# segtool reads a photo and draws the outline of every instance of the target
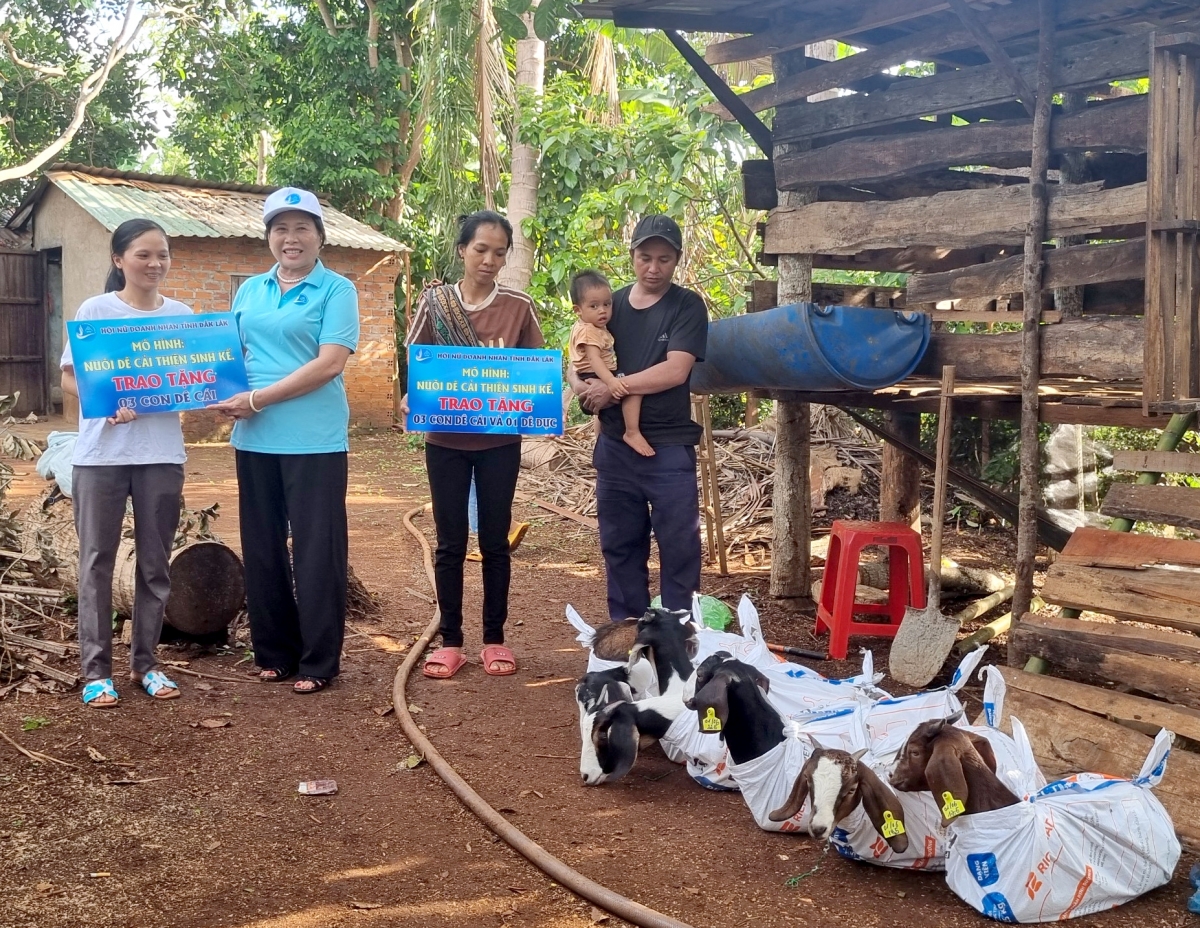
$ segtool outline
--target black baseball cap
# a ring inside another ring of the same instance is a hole
[[[643,217],[636,226],[632,235],[631,248],[635,248],[653,238],[661,238],[669,244],[678,252],[682,252],[682,233],[678,224],[668,216],[663,214],[654,214]]]

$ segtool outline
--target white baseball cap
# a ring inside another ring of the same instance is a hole
[[[263,222],[268,225],[274,217],[284,212],[295,210],[306,212],[324,221],[322,209],[318,199],[312,192],[294,187],[284,187],[273,192],[265,199],[263,207]]]

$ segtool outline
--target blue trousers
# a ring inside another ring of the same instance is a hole
[[[642,616],[651,603],[648,562],[651,548],[651,531],[659,544],[661,601],[667,609],[689,609],[693,594],[700,589],[701,561],[700,521],[695,447],[682,445],[660,446],[653,457],[643,457],[623,442],[602,435],[597,438],[593,459],[597,474],[597,510],[601,548],[606,566],[608,610],[613,621]]]

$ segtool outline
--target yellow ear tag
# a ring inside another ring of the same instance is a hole
[[[902,821],[896,819],[891,811],[884,811],[881,833],[886,840],[906,833],[906,830]]]
[[[965,810],[964,804],[953,796],[951,792],[947,791],[942,793],[943,805],[941,810],[944,818],[951,819],[963,814]]]
[[[720,719],[716,717],[714,708],[709,707],[704,717],[701,721],[701,730],[708,732],[719,732],[723,729]]]

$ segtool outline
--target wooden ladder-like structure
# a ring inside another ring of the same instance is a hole
[[[1155,35],[1152,49],[1148,151],[1148,208],[1147,223],[1145,343],[1143,386],[1144,412],[1179,412],[1200,407],[1200,336],[1197,323],[1200,316],[1200,35],[1190,34]]]
[[[697,452],[697,462],[699,466],[701,487],[701,508],[704,515],[709,564],[716,562],[721,576],[728,575],[727,555],[724,537],[722,514],[709,400],[708,395],[692,395],[692,414],[694,419],[702,428],[702,436]]]

